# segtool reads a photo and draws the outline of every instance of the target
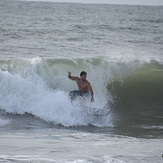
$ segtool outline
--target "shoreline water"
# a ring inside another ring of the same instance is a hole
[[[161,148],[157,145],[162,143],[162,139],[148,139],[136,138],[114,135],[96,133],[82,132],[78,130],[50,129],[45,129],[40,131],[40,130],[35,130],[32,133],[27,131],[18,132],[11,134],[1,134],[1,148],[3,148],[3,152],[0,152],[0,160],[3,161],[34,162],[84,162],[110,162],[110,163],[114,162],[118,163],[127,162],[133,162],[142,161],[150,163],[154,162],[161,163],[162,159],[161,154]]]

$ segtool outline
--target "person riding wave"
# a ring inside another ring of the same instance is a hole
[[[71,100],[72,99],[75,97],[80,96],[84,96],[89,97],[91,93],[91,102],[94,102],[94,98],[93,94],[94,96],[93,90],[89,81],[86,80],[87,74],[85,71],[82,71],[80,74],[80,78],[75,76],[71,76],[71,72],[68,72],[68,78],[72,80],[76,81],[76,82],[78,86],[79,90],[70,91]]]

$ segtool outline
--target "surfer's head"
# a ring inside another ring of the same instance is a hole
[[[80,76],[82,80],[86,80],[87,73],[84,71],[83,70],[80,74]]]

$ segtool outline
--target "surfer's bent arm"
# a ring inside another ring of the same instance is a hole
[[[68,72],[68,77],[69,79],[77,81],[79,78],[74,76],[71,76],[71,72]]]

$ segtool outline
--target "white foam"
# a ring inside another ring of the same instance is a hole
[[[6,111],[6,112],[19,114],[30,113],[37,117],[38,117],[49,122],[52,122],[56,124],[61,124],[65,126],[84,125],[91,124],[101,126],[106,126],[110,125],[109,120],[102,120],[102,117],[98,121],[96,116],[90,115],[85,109],[83,112],[83,108],[77,106],[72,104],[68,96],[68,91],[65,91],[60,88],[63,83],[58,86],[58,89],[53,89],[49,87],[44,79],[39,75],[38,68],[42,62],[40,58],[36,58],[31,60],[30,59],[31,65],[24,70],[22,74],[17,74],[11,73],[7,71],[0,71],[0,85],[1,89],[0,96],[1,103],[0,104],[0,108]],[[92,104],[89,102],[86,103],[94,106],[99,106],[98,100]]]
[[[49,158],[42,157],[35,155],[36,156],[28,155],[16,155],[12,156],[8,155],[0,155],[0,157],[3,161],[7,161],[12,159],[12,160],[20,162],[18,161],[25,161],[29,162],[30,161],[35,161],[33,162],[37,161],[44,162],[42,161],[49,162],[56,162],[56,160]],[[85,159],[78,159],[71,161],[65,161],[59,160],[59,162],[75,163],[93,163],[98,162],[113,163],[124,163],[123,161],[116,159],[113,158],[109,156],[106,157],[105,155],[104,157],[94,158],[96,157],[92,158],[91,157],[91,161],[89,161]]]
[[[106,156],[102,157],[97,157],[99,158],[94,157],[90,159],[91,161],[86,160],[82,159],[78,159],[73,161],[67,162],[70,163],[93,163],[98,162],[113,163],[125,163],[121,160],[120,160],[113,158],[110,156]]]

